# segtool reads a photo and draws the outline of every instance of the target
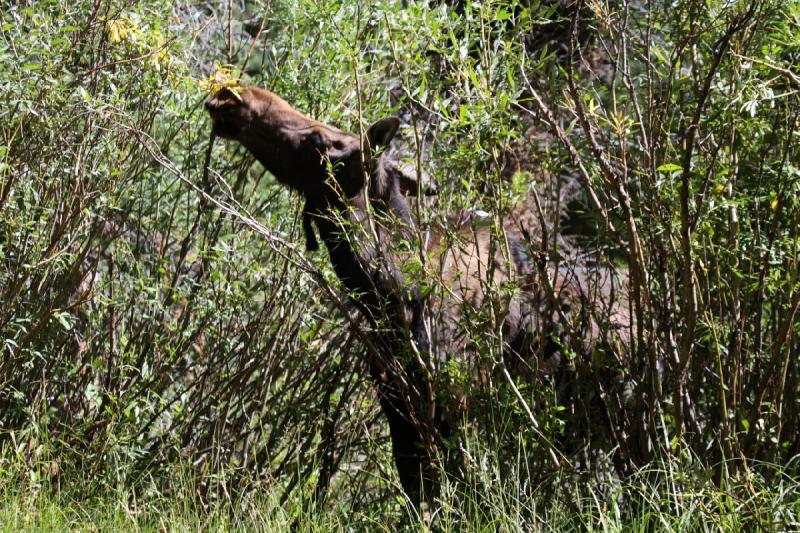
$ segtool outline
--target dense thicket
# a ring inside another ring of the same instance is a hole
[[[359,509],[395,510],[397,483],[389,464],[384,425],[368,382],[360,342],[324,253],[304,253],[299,200],[281,188],[238,145],[216,142],[204,171],[210,128],[201,105],[208,94],[204,81],[225,63],[239,68],[244,81],[269,88],[311,116],[356,133],[378,117],[394,114],[403,119],[403,145],[393,155],[436,179],[439,195],[414,206],[422,220],[439,220],[458,209],[483,209],[493,221],[527,220],[531,252],[615,265],[629,277],[634,330],[627,361],[567,357],[557,373],[531,373],[510,386],[502,380],[474,383],[455,364],[450,373],[482,406],[479,420],[467,420],[469,470],[461,483],[480,492],[499,478],[515,487],[517,501],[558,499],[556,488],[579,478],[610,486],[648,464],[684,468],[713,483],[729,473],[796,465],[800,408],[798,357],[800,166],[798,155],[800,8],[796,2],[764,1],[457,2],[457,7],[424,2],[210,1],[189,3],[33,0],[0,4],[0,339],[0,469],[22,469],[32,484],[56,482],[86,491],[118,486],[161,487],[176,465],[190,473],[202,501],[231,500],[252,489],[265,488],[285,501],[301,494]],[[480,358],[490,369],[499,357],[492,332],[477,320],[469,325]]]

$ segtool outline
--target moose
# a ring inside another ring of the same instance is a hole
[[[600,345],[612,345],[610,330],[618,341],[629,326],[625,307],[607,298],[604,312],[596,313],[585,304],[588,292],[610,294],[611,276],[592,276],[585,272],[545,266],[546,281],[537,284],[535,262],[518,232],[506,227],[498,232],[462,212],[449,227],[422,227],[412,214],[408,197],[429,193],[408,169],[390,159],[384,152],[401,126],[397,118],[378,119],[362,136],[342,131],[302,114],[279,96],[256,87],[242,84],[217,90],[205,103],[216,136],[240,142],[282,184],[296,191],[304,200],[302,225],[308,250],[318,249],[317,233],[327,249],[330,261],[350,299],[364,317],[370,376],[389,427],[393,456],[402,488],[414,505],[429,505],[436,496],[442,471],[455,461],[448,452],[448,442],[460,418],[463,402],[441,400],[436,376],[438,365],[469,353],[471,341],[461,325],[466,314],[492,315],[509,366],[544,369],[558,364],[565,344],[578,353],[589,353]],[[498,290],[501,285],[510,284],[520,290]]]

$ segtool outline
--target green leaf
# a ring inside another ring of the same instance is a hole
[[[459,107],[459,118],[462,123],[466,123],[469,122],[469,114],[466,106],[463,105]]]
[[[54,317],[64,329],[67,331],[71,330],[71,325],[69,321],[70,316],[68,313],[61,312],[54,314]]]
[[[511,13],[508,11],[502,8],[498,8],[495,13],[495,20],[498,21],[503,21],[511,19]]]
[[[674,163],[667,163],[661,165],[657,167],[657,171],[662,172],[671,172],[678,171],[682,170],[682,167]]]

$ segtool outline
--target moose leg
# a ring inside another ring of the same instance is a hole
[[[306,241],[306,249],[310,252],[318,250],[319,246],[313,226],[313,217],[316,213],[316,208],[312,206],[310,202],[307,199],[302,214],[302,224]]]
[[[383,412],[387,419],[389,426],[393,456],[402,487],[414,506],[419,507],[424,503],[430,504],[437,491],[438,481],[434,453],[427,447],[420,428],[420,418],[411,411],[409,402],[400,387],[386,376],[376,364],[372,364],[370,368],[374,384],[377,390]]]

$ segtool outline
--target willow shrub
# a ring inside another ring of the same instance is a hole
[[[0,143],[0,326],[3,342],[0,364],[0,464],[25,474],[26,483],[82,487],[168,487],[169,465],[188,466],[202,500],[234,502],[240,492],[265,487],[280,498],[320,503],[331,493],[351,508],[396,509],[397,482],[388,460],[385,428],[367,379],[358,338],[347,326],[336,281],[322,253],[307,258],[298,246],[298,203],[232,142],[210,147],[203,81],[221,64],[237,66],[244,80],[273,90],[309,114],[353,132],[383,115],[398,114],[405,122],[399,156],[436,178],[440,195],[415,206],[427,222],[461,208],[482,209],[501,220],[530,215],[537,194],[554,251],[585,254],[629,273],[636,328],[624,374],[611,386],[597,373],[564,368],[560,379],[544,376],[516,384],[541,425],[535,432],[518,397],[500,383],[472,391],[488,405],[473,436],[479,450],[461,482],[478,492],[501,478],[543,502],[571,479],[593,478],[601,487],[650,463],[686,465],[701,477],[739,467],[722,459],[742,457],[782,464],[798,453],[798,261],[797,62],[800,13],[797,3],[711,1],[579,3],[501,1],[436,3],[275,1],[190,3],[29,0],[2,7]],[[498,356],[492,333],[473,323],[471,334],[489,362]],[[551,466],[552,445],[567,458],[559,470]]]

